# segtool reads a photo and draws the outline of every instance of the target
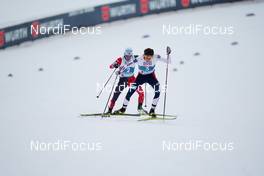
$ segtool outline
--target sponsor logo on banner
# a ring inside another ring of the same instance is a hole
[[[101,7],[101,16],[103,21],[109,21],[110,19],[111,18],[120,17],[133,14],[136,14],[136,4],[134,3],[132,4],[121,5],[119,6],[113,7],[105,6]]]
[[[150,0],[149,3],[149,9],[152,11],[158,10],[162,10],[164,9],[176,7],[176,0]]]
[[[186,8],[189,7],[190,3],[190,0],[181,0],[182,7]]]
[[[110,16],[111,18],[115,17],[119,17],[133,14],[136,14],[136,4],[132,3],[134,4],[120,5],[122,6],[112,7],[110,9]]]
[[[38,37],[39,33],[39,29],[40,23],[37,21],[36,21],[32,23],[31,26],[33,28],[37,30],[32,30],[31,34],[33,38],[34,38]]]
[[[101,16],[103,21],[108,21],[110,18],[110,7],[108,6],[105,6],[101,7],[101,13],[102,15]]]
[[[80,15],[87,13],[94,12],[95,11],[94,7],[90,7],[92,8],[88,8],[74,11],[68,13],[69,18],[70,17]]]
[[[4,46],[5,42],[4,31],[0,31],[0,47]]]
[[[149,0],[140,0],[140,10],[142,14],[145,14],[149,12]]]
[[[198,4],[202,4],[212,2],[215,0],[191,0],[191,3],[194,5]]]
[[[21,28],[11,31],[5,33],[5,41],[6,43],[13,42],[20,40],[26,39],[28,36],[28,31],[27,27],[23,27],[25,28]]]

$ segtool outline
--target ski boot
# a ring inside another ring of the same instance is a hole
[[[107,112],[102,115],[102,117],[110,117],[110,116],[112,113],[112,109],[110,107]]]
[[[144,108],[143,110],[142,104],[138,104],[138,109],[137,109],[139,114],[142,115],[148,114],[148,113]]]
[[[124,114],[126,110],[126,108],[122,107],[121,109],[114,111],[114,113],[112,114],[117,115]]]
[[[149,116],[153,117],[151,118],[156,118],[155,109],[151,108],[148,114],[149,114]]]

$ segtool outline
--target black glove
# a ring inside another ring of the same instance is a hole
[[[119,66],[119,64],[115,62],[113,65],[114,68],[118,68]]]
[[[168,56],[171,52],[171,49],[168,45],[166,49],[167,54]]]

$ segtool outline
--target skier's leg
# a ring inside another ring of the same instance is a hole
[[[132,86],[130,86],[125,98],[124,102],[123,103],[123,107],[122,105],[123,110],[125,110],[129,102],[131,97],[134,93],[138,87],[140,85],[136,82],[135,82],[130,85]]]
[[[136,90],[138,94],[138,108],[137,109],[139,114],[148,114],[148,112],[141,106],[143,106],[144,98],[144,92],[142,88],[142,86],[138,86],[137,90]]]
[[[155,109],[158,103],[160,95],[160,86],[159,82],[153,85],[151,85],[153,88],[155,92],[154,98],[153,99],[151,108],[154,109]]]
[[[139,74],[136,79],[135,82],[131,83],[131,84],[124,100],[122,108],[114,112],[114,113],[118,114],[123,113],[127,110],[126,109],[131,97],[134,93],[138,87],[140,85],[144,83],[143,81],[144,81],[143,75]]]
[[[142,108],[142,107],[144,100],[144,92],[141,86],[137,86],[139,87],[136,89],[136,91],[138,94],[138,110],[141,110]],[[135,82],[136,78],[133,76],[129,78],[128,80],[128,84],[130,87],[131,83]]]
[[[138,89],[136,90],[138,94],[138,110],[143,109],[142,107],[144,100],[144,92],[142,86],[138,86]]]
[[[158,103],[160,95],[160,84],[157,79],[154,73],[153,73],[149,79],[148,78],[148,83],[151,85],[155,92],[153,99],[151,108],[149,114],[153,116],[155,116],[155,109]]]
[[[117,100],[121,93],[124,89],[125,88],[127,87],[127,78],[123,77],[121,79],[120,77],[118,84],[115,89],[114,93],[109,105],[109,109],[108,112],[111,113],[112,113],[112,110],[115,104],[116,100]]]

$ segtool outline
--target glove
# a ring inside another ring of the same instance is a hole
[[[120,71],[116,71],[115,73],[116,75],[120,75],[122,73]]]
[[[118,68],[119,66],[119,64],[115,62],[113,65],[114,68]]]
[[[171,49],[168,45],[166,49],[167,54],[168,56],[171,52]]]

